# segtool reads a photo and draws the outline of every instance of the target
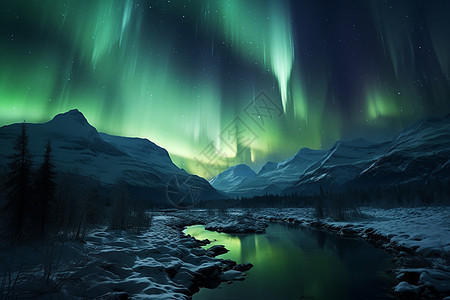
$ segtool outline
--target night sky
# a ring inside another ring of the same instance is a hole
[[[199,0],[195,1],[107,0],[3,0],[0,4],[0,125],[18,122],[41,122],[50,120],[55,114],[77,107],[99,131],[117,135],[145,137],[167,149],[175,163],[189,172],[209,178],[237,163],[248,163],[256,172],[267,160],[278,161],[287,158],[303,147],[326,149],[338,139],[362,137],[373,140],[383,140],[392,137],[407,124],[426,116],[447,114],[450,110],[450,1],[380,1],[361,1]]]

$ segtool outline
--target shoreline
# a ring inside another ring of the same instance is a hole
[[[446,222],[450,222],[450,207],[420,207],[418,208],[403,208],[385,209],[363,208],[364,217],[352,219],[348,221],[335,221],[328,218],[318,219],[314,217],[314,209],[308,208],[288,208],[278,209],[272,208],[212,210],[199,209],[191,211],[178,212],[173,215],[185,214],[180,218],[187,220],[187,225],[202,224],[207,230],[234,234],[263,233],[269,222],[278,222],[319,229],[346,237],[363,240],[393,255],[395,268],[391,270],[396,284],[392,289],[392,294],[399,298],[416,299],[450,299],[450,226],[446,226]],[[410,227],[411,223],[419,226]]]
[[[445,259],[450,258],[450,253],[445,251],[441,252],[429,248],[422,249],[416,245],[409,247],[405,246],[402,242],[395,240],[396,234],[384,235],[380,233],[378,229],[362,225],[352,221],[338,222],[328,219],[319,219],[312,217],[305,216],[295,217],[291,210],[291,214],[285,215],[277,213],[273,214],[273,209],[267,209],[270,213],[262,216],[260,215],[253,216],[257,219],[272,222],[279,222],[314,228],[346,237],[360,239],[366,241],[375,246],[386,251],[394,256],[394,263],[397,267],[392,270],[396,284],[393,288],[393,294],[401,298],[406,297],[409,299],[433,299],[437,297],[440,299],[450,299],[450,267]]]
[[[309,208],[291,208],[188,210],[150,212],[154,218],[151,227],[139,234],[100,227],[92,229],[82,242],[73,240],[45,244],[25,245],[13,249],[5,248],[0,249],[0,266],[9,271],[2,280],[17,279],[9,292],[18,297],[22,295],[43,297],[50,296],[63,299],[71,299],[79,297],[92,298],[106,298],[115,296],[140,297],[189,299],[203,287],[215,288],[221,283],[245,279],[245,273],[252,265],[223,259],[217,256],[227,251],[223,246],[206,250],[202,248],[209,241],[199,241],[183,232],[185,226],[201,224],[208,230],[233,234],[263,233],[270,222],[276,222],[314,228],[354,239],[364,240],[392,254],[395,259],[393,272],[396,285],[391,292],[400,299],[441,299],[450,300],[450,226],[450,207],[424,207],[420,208],[404,208],[384,210],[367,208],[362,211],[368,217],[347,221],[319,220],[314,217],[314,210]],[[53,268],[46,275],[46,266]],[[57,250],[59,254],[48,255]],[[4,287],[2,293],[8,292]]]

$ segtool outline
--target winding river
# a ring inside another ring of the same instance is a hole
[[[196,300],[211,299],[217,300],[222,299],[332,299],[387,299],[393,284],[393,278],[388,271],[392,269],[392,257],[387,253],[363,241],[349,238],[345,238],[319,230],[277,223],[269,226],[264,234],[253,234],[233,235],[205,230],[203,225],[188,226],[184,232],[200,240],[207,239],[214,242],[203,247],[208,248],[214,245],[225,245],[229,252],[218,257],[233,260],[239,263],[250,262],[255,266],[247,274],[245,281],[229,283],[223,283],[216,289],[202,289],[192,297]]]

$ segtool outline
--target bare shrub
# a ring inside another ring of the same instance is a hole
[[[0,295],[2,299],[13,299],[17,297],[16,291],[16,287],[19,280],[22,276],[23,260],[19,263],[17,270],[13,270],[15,259],[15,252],[13,248],[8,264],[5,269],[3,273],[2,278],[0,285]]]
[[[142,231],[147,229],[151,226],[152,216],[146,212],[143,203],[135,201],[131,201],[126,187],[120,184],[116,184],[113,189],[112,196],[112,208],[109,228],[111,229],[128,230],[139,233]]]

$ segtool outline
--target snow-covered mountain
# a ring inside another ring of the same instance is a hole
[[[221,191],[232,194],[234,190],[238,189],[241,186],[252,179],[252,178],[256,177],[256,173],[248,166],[244,164],[240,164],[229,168],[225,171],[216,176],[209,181],[211,185],[216,187],[217,189],[219,186]]]
[[[349,141],[338,141],[327,152],[323,157],[309,167],[301,177],[286,190],[300,192],[318,191],[321,187],[329,189],[336,189],[357,176],[371,164],[373,160],[378,159],[390,146],[390,142],[378,143],[373,143],[363,139],[357,139]]]
[[[228,193],[233,196],[245,196],[262,194],[267,193],[277,193],[299,178],[309,167],[325,155],[326,151],[303,148],[293,156],[278,163],[272,162],[267,162],[257,174],[252,174],[244,178],[240,176],[236,179],[233,166],[210,180],[211,185],[217,189]],[[251,169],[245,165],[238,165],[240,169]]]
[[[447,180],[450,176],[450,114],[443,117],[432,117],[426,118],[412,124],[403,130],[393,141],[391,146],[386,153],[378,159],[373,161],[370,166],[361,172],[358,177],[353,180],[350,184],[367,185],[385,185],[393,183],[397,184],[415,182],[425,182],[430,179],[438,178],[440,180]]]
[[[278,193],[300,178],[313,164],[320,160],[326,155],[326,151],[320,150],[314,150],[307,148],[302,148],[293,156],[278,163],[269,162],[265,164],[258,174],[257,178],[255,178],[250,182],[242,187],[247,195],[270,194]]]
[[[415,181],[425,181],[429,178],[437,177],[441,179],[450,179],[450,115],[439,118],[427,118],[414,123],[402,131],[393,140],[380,143],[375,143],[362,139],[347,141],[338,141],[328,150],[314,150],[303,148],[295,155],[279,163],[268,162],[257,175],[242,181],[236,181],[229,169],[215,177],[224,179],[222,181],[209,181],[218,190],[226,191],[233,196],[248,196],[274,193],[315,192],[322,188],[329,190],[337,190],[366,185],[379,185],[400,184]],[[227,180],[221,176],[224,173],[228,174]]]
[[[27,133],[29,137],[29,145],[35,166],[41,163],[47,141],[50,140],[52,147],[52,153],[57,173],[61,178],[63,174],[73,174],[90,180],[104,187],[113,185],[119,182],[126,185],[131,194],[144,200],[151,200],[157,202],[167,202],[172,195],[172,201],[177,197],[176,193],[189,193],[191,189],[195,189],[197,195],[195,200],[218,198],[223,198],[223,194],[219,193],[205,180],[197,176],[193,176],[175,166],[171,160],[166,150],[146,139],[121,137],[98,133],[96,129],[90,125],[82,113],[77,110],[73,110],[56,116],[51,121],[41,124],[26,124]],[[8,158],[13,151],[14,144],[21,131],[21,123],[0,127],[0,173],[7,174]]]

